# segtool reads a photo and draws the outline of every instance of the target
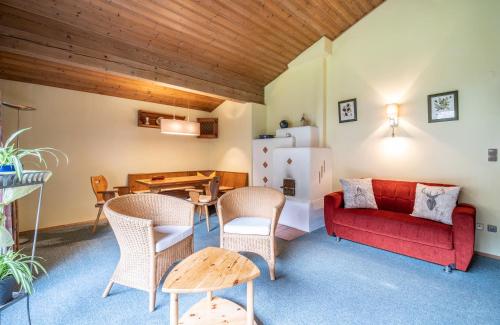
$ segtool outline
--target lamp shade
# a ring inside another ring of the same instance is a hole
[[[386,106],[386,110],[387,118],[392,119],[396,119],[398,116],[399,105],[397,104],[389,104],[387,105]]]
[[[185,120],[167,119],[163,118],[161,121],[161,133],[164,134],[177,135],[196,136],[200,136],[200,124],[196,122],[186,121]]]

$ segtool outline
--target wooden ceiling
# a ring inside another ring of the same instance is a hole
[[[140,80],[77,67],[22,55],[5,52],[0,50],[0,79],[5,79],[33,83],[62,88],[101,94],[156,103],[189,108],[210,112],[219,106],[225,100],[217,98],[167,87],[160,85],[156,82],[147,80]]]
[[[140,81],[148,80],[164,83],[161,87],[168,89],[165,84],[188,89],[212,95],[218,98],[263,103],[263,87],[285,71],[289,62],[323,36],[334,39],[384,1],[382,0],[156,0],[0,0],[0,48],[3,62],[7,54],[23,55],[17,63],[31,62],[31,68],[36,70],[32,82],[26,70],[23,81],[48,84],[43,69],[37,70],[35,62],[41,65],[60,64],[66,72],[70,66],[85,70],[84,75],[91,75],[92,71],[109,74],[109,85],[95,88],[110,89],[107,94],[112,94],[115,89],[121,89],[115,95],[123,98],[130,88],[111,87],[112,75]],[[73,84],[78,70],[72,70],[73,76],[61,75],[58,87],[76,89],[63,84]],[[3,73],[2,78],[15,78],[12,74]],[[176,96],[171,90],[166,96]],[[84,91],[98,92],[86,87]],[[27,57],[39,60],[31,61]],[[208,105],[205,110],[212,110]]]

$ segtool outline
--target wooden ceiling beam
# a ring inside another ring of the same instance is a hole
[[[211,111],[220,105],[224,100],[211,97],[183,91],[159,85],[151,81],[133,79],[115,76],[103,73],[48,61],[26,56],[0,51],[0,78],[34,83],[68,89],[96,93],[113,96],[177,106],[206,111]]]
[[[151,80],[188,89],[193,89],[208,94],[215,94],[221,98],[253,102],[262,102],[264,97],[229,87],[208,83],[205,81],[189,77],[166,70],[161,69],[111,56],[104,59],[96,57],[92,51],[84,50],[74,47],[70,50],[49,44],[48,46],[27,40],[0,35],[0,49],[17,54],[29,55],[38,58],[64,64],[68,64],[76,66],[133,78]]]
[[[129,42],[112,38],[107,36],[92,32],[92,28],[79,27],[55,20],[55,19],[24,11],[13,7],[0,5],[0,13],[5,13],[5,16],[0,17],[0,24],[21,30],[29,31],[38,35],[101,51],[110,54],[125,56],[132,56],[133,60],[154,65],[158,65],[164,68],[180,73],[205,79],[217,78],[221,79],[213,81],[225,84],[223,79],[226,75],[232,83],[245,82],[248,87],[254,86],[257,81],[225,70],[218,64],[208,64],[194,59],[190,53],[180,53],[177,47],[163,49],[162,53],[159,54],[133,45]],[[84,26],[90,25],[91,26],[97,25],[97,22],[91,21],[85,21]],[[108,25],[108,30],[112,30],[112,25]],[[153,34],[151,28],[148,34]],[[261,86],[255,86],[256,91]],[[61,14],[58,10],[55,15]],[[244,84],[242,89],[246,89]],[[239,75],[239,79],[235,80]]]
[[[188,34],[177,30],[179,18],[171,17],[166,20],[172,27],[168,28],[152,20],[153,17],[143,17],[144,9],[136,7],[137,12],[133,12],[134,5],[128,1],[117,3],[94,1],[83,2],[61,1],[52,7],[48,7],[42,2],[34,0],[7,0],[10,5],[19,9],[28,7],[31,13],[55,20],[64,24],[69,24],[83,30],[130,44],[159,56],[170,54],[170,59],[180,62],[190,62],[194,65],[199,63],[203,69],[207,62],[221,61],[217,64],[207,68],[216,69],[222,73],[240,74],[240,78],[253,75],[277,73],[276,61],[271,61],[271,56],[261,60],[251,57],[243,61],[235,55],[242,56],[246,48],[238,48],[234,42],[214,46],[208,43],[206,38],[192,31]],[[260,71],[255,71],[255,68],[248,67],[248,63],[260,66]],[[158,8],[154,11],[150,11],[147,15],[157,15]],[[254,80],[254,84],[259,82]]]
[[[14,54],[27,55],[43,62],[49,61],[56,65],[47,70],[40,69],[36,74],[36,81],[57,84],[62,81],[54,80],[55,76],[68,77],[67,86],[75,87],[79,85],[73,70],[66,68],[63,75],[56,67],[60,65],[86,70],[87,80],[81,82],[80,87],[89,90],[98,82],[99,77],[87,71],[109,74],[105,84],[99,84],[98,92],[112,92],[125,96],[145,96],[164,101],[165,89],[161,95],[147,95],[147,88],[131,82],[114,88],[110,80],[125,82],[124,78],[140,81],[146,79],[171,88],[188,88],[195,92],[212,95],[219,98],[263,103],[263,87],[287,69],[288,63],[323,36],[334,39],[381,3],[383,0],[154,0],[0,0],[0,50]],[[10,66],[3,72],[12,78],[16,72],[18,78],[30,79],[25,71],[15,66]],[[136,90],[132,89],[131,85],[141,87]]]
[[[0,40],[0,46],[39,56],[65,61],[65,63],[90,64],[93,68],[163,82],[175,86],[189,88],[193,90],[216,95],[229,99],[263,103],[263,87],[240,80],[238,75],[228,77],[222,74],[217,70],[201,69],[185,64],[181,64],[174,59],[163,59],[155,55],[121,42],[98,35],[88,33],[71,26],[42,17],[37,21],[31,20],[24,16],[33,14],[21,12],[16,9],[0,5],[0,25],[4,26],[0,31],[3,36]]]
[[[139,96],[145,96],[153,98],[166,98],[170,104],[175,104],[178,106],[203,109],[204,110],[211,109],[213,105],[218,106],[223,100],[205,96],[186,92],[158,85],[149,81],[130,79],[122,77],[115,77],[102,73],[97,73],[93,71],[49,62],[33,58],[19,60],[19,56],[15,56],[13,60],[6,59],[5,54],[10,55],[10,53],[0,52],[1,70],[2,72],[29,78],[44,84],[43,81],[49,81],[56,82],[66,88],[94,92],[92,89],[96,90],[103,89],[105,94],[114,95],[122,93],[129,93],[133,99]],[[20,58],[27,58],[23,56]]]

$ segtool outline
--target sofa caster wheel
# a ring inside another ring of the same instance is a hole
[[[447,273],[451,273],[453,269],[452,265],[448,265],[444,267],[444,271]]]
[[[341,240],[341,238],[337,236],[336,238],[336,242],[340,242]]]

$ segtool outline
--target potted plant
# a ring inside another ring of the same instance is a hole
[[[67,155],[57,149],[46,147],[31,149],[20,148],[13,143],[17,137],[31,128],[24,128],[13,133],[5,142],[0,144],[0,174],[11,173],[15,173],[20,180],[24,170],[22,159],[29,157],[35,158],[38,164],[41,164],[45,169],[47,166],[44,155],[51,155],[59,165],[59,159],[58,154],[60,154],[68,161]],[[4,207],[16,200],[28,194],[37,188],[36,186],[25,186],[14,189],[4,189],[0,201],[0,249],[9,247],[13,245],[12,235],[5,227],[6,218],[4,212]]]
[[[5,227],[6,219],[4,212],[4,207],[35,190],[40,186],[35,184],[10,188],[5,188],[1,190],[0,201],[0,305],[5,303],[12,299],[12,293],[17,283],[22,291],[31,294],[33,289],[32,283],[36,276],[41,271],[46,271],[37,259],[9,249],[14,244],[12,236],[8,229]],[[0,144],[0,175],[15,173],[18,179],[21,179],[24,171],[22,160],[27,157],[34,158],[37,164],[47,167],[45,156],[48,155],[52,156],[58,165],[59,161],[58,153],[60,154],[68,161],[67,155],[57,149],[46,147],[31,149],[20,148],[14,143],[17,137],[31,128],[26,128],[14,132],[5,142]],[[47,180],[51,173],[47,171]]]
[[[45,169],[47,166],[44,155],[49,155],[53,157],[58,165],[59,159],[58,154],[61,154],[66,160],[68,163],[68,158],[66,154],[54,148],[46,147],[30,149],[20,148],[15,145],[14,141],[17,137],[31,128],[25,128],[17,131],[10,135],[10,136],[5,142],[0,145],[0,172],[15,172],[20,179],[23,171],[22,159],[28,157],[35,158]]]
[[[17,252],[10,250],[4,254],[0,254],[0,306],[10,301],[17,283],[21,290],[30,295],[33,291],[33,281],[40,272],[46,273],[46,271],[37,259],[40,258],[35,258],[31,261],[31,256],[25,255],[18,251]]]

